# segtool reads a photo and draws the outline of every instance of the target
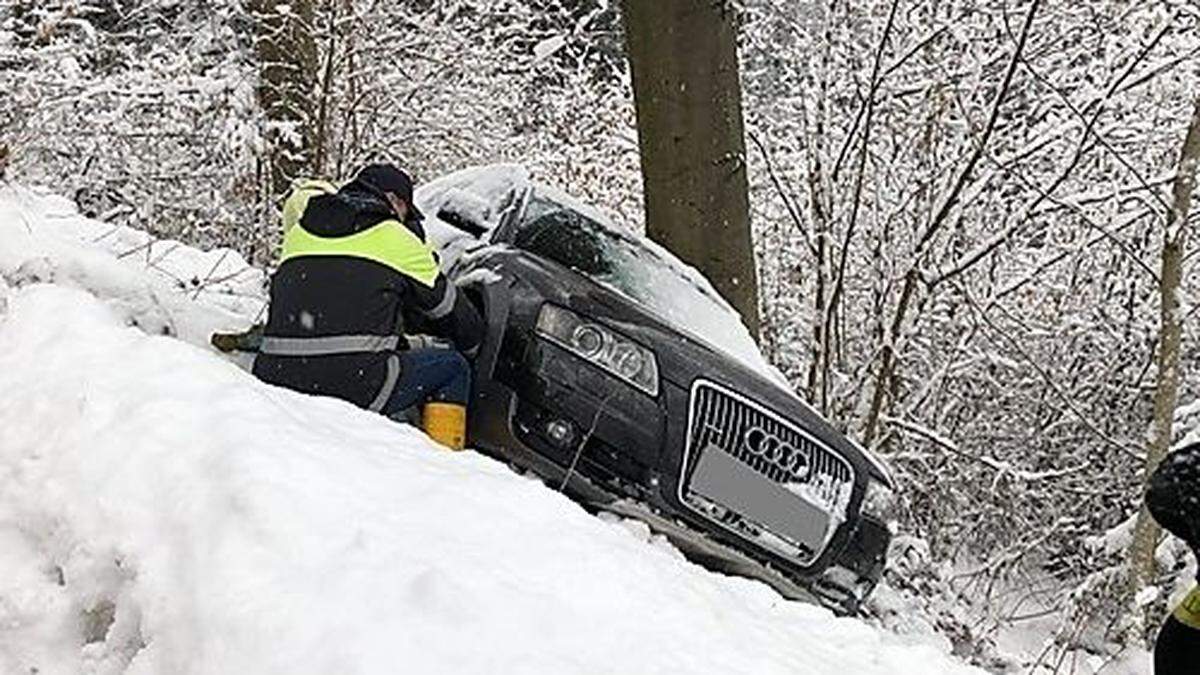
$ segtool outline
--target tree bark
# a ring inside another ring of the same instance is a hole
[[[829,135],[825,132],[828,119],[830,81],[832,77],[832,51],[835,39],[833,29],[834,2],[830,1],[825,9],[819,84],[813,143],[815,150],[809,154],[809,191],[814,233],[814,258],[812,269],[814,275],[813,310],[811,331],[810,364],[807,384],[810,402],[824,414],[830,414],[832,357],[829,352],[830,341],[826,337],[833,327],[829,325],[830,314],[827,310],[829,280],[831,276],[830,262],[832,258],[829,250],[833,235],[831,223],[833,208],[826,185],[830,184],[824,159],[829,148]]]
[[[1180,376],[1179,369],[1181,333],[1181,319],[1178,293],[1180,289],[1187,231],[1187,221],[1196,184],[1197,166],[1200,161],[1200,98],[1198,98],[1183,145],[1173,183],[1173,201],[1167,216],[1161,260],[1160,286],[1160,336],[1151,438],[1146,457],[1146,473],[1147,479],[1171,447],[1173,420]],[[1130,552],[1130,599],[1151,582],[1156,571],[1154,553],[1161,531],[1143,504],[1138,516]]]
[[[757,338],[759,325],[756,269],[750,232],[744,135],[734,9],[727,0],[622,0],[626,45],[631,68],[638,125],[644,188],[647,235],[702,272],[741,315],[746,325]]]
[[[287,192],[292,179],[311,170],[311,150],[314,138],[313,119],[318,54],[314,31],[314,8],[312,0],[291,0],[285,3],[274,0],[249,0],[249,7],[254,18],[255,34],[254,46],[259,68],[258,100],[266,120],[267,158],[270,190],[273,197],[278,198]]]
[[[316,116],[311,125],[313,132],[310,166],[314,174],[322,176],[328,175],[328,160],[332,150],[329,146],[332,111],[334,104],[334,84],[339,46],[338,42],[342,15],[340,11],[345,2],[328,2],[326,8],[327,34],[325,51],[318,88]]]

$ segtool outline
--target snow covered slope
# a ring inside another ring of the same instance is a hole
[[[179,250],[181,258],[148,271],[144,262],[105,253],[104,226],[71,216],[62,202],[6,187],[0,194],[0,471],[0,673],[783,673],[928,674],[974,672],[938,652],[815,607],[786,601],[760,583],[708,574],[636,524],[592,517],[560,495],[474,452],[440,452],[420,432],[332,399],[309,397],[264,385],[201,345],[207,329],[248,321],[258,309],[253,292],[262,275],[247,270],[198,293],[186,289],[189,274],[205,275],[223,255]]]

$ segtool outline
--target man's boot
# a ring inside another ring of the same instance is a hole
[[[440,402],[430,402],[423,407],[422,424],[425,432],[434,440],[440,444],[452,450],[461,450],[465,447],[466,424],[466,406],[461,404]]]

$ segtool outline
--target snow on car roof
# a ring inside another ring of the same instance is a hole
[[[472,216],[474,221],[489,228],[494,227],[502,214],[499,210],[508,195],[517,190],[523,190],[532,184],[528,169],[519,164],[494,164],[461,169],[418,186],[414,193],[414,199],[419,209],[426,215],[425,226],[429,241],[440,248],[450,241],[470,236],[439,218],[438,213],[444,207],[450,204]]]

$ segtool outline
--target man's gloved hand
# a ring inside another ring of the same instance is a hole
[[[263,324],[255,324],[244,332],[234,333],[215,332],[210,337],[210,344],[220,351],[227,353],[236,351],[249,352],[258,352],[262,344],[264,328]]]
[[[420,334],[405,336],[410,350],[427,349],[453,349],[454,345],[450,341],[440,338],[428,335]]]

